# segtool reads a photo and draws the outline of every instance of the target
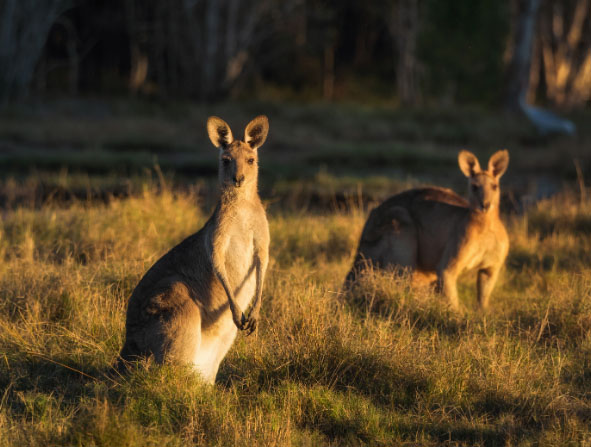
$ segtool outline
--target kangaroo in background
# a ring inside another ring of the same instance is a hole
[[[257,326],[264,278],[268,262],[269,235],[267,217],[257,191],[258,169],[257,149],[265,142],[269,127],[267,117],[259,116],[246,125],[244,141],[234,140],[229,125],[218,117],[209,117],[207,124],[209,137],[215,147],[219,148],[219,179],[221,187],[221,196],[213,214],[202,229],[173,248],[155,263],[141,279],[129,299],[126,320],[126,340],[120,354],[119,367],[125,367],[125,362],[152,355],[158,363],[190,363],[210,383],[214,382],[221,362],[235,339],[238,329],[252,333]],[[244,312],[254,295],[254,302],[247,316]]]
[[[500,191],[499,180],[508,167],[509,157],[508,151],[502,150],[493,154],[489,161],[487,170],[482,170],[477,159],[471,152],[463,150],[459,153],[458,160],[460,169],[468,179],[469,193],[468,201],[448,189],[433,187],[411,189],[389,198],[370,213],[363,229],[353,267],[346,279],[346,284],[351,284],[360,270],[370,264],[380,268],[398,267],[412,272],[414,281],[425,279],[436,279],[438,288],[449,300],[453,307],[458,308],[458,298],[456,284],[457,277],[465,270],[477,268],[477,295],[480,306],[486,309],[492,291],[509,250],[509,239],[499,214]]]

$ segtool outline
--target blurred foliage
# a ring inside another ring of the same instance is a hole
[[[500,90],[504,70],[503,55],[508,41],[511,18],[510,2],[489,0],[381,0],[368,2],[325,0],[259,0],[187,1],[173,0],[151,1],[85,1],[77,0],[56,20],[49,33],[33,74],[26,74],[36,94],[79,94],[83,93],[119,95],[129,92],[149,97],[206,99],[267,97],[307,99],[397,101],[397,78],[403,68],[399,63],[401,48],[409,48],[419,68],[410,73],[427,101],[431,98],[462,102],[494,102]],[[45,39],[45,33],[34,33],[37,39]],[[406,45],[407,39],[417,43]]]
[[[354,101],[367,103],[442,104],[500,104],[508,76],[505,72],[516,41],[521,0],[374,0],[369,2],[326,0],[76,0],[49,21],[30,20],[22,26],[15,26],[17,17],[43,15],[42,9],[30,13],[25,3],[10,0],[11,8],[0,6],[0,22],[8,31],[0,42],[0,54],[12,54],[10,76],[39,95],[82,94],[134,95],[160,99],[185,98],[209,101],[231,98],[237,99]],[[583,105],[591,93],[591,81],[585,67],[589,48],[586,0],[546,0],[534,20],[530,95],[549,99],[559,106]],[[18,91],[0,79],[0,101],[27,95],[25,86]],[[555,66],[569,70],[568,82],[556,81]],[[26,35],[39,51],[15,51],[26,43]]]
[[[425,78],[424,86],[429,96],[454,98],[461,102],[472,102],[493,103],[498,100],[502,89],[504,67],[503,58],[510,28],[510,13],[509,2],[492,0],[425,0],[423,28],[420,38],[420,58],[424,64]]]

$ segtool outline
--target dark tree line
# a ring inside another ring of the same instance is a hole
[[[333,99],[372,96],[398,98],[401,103],[452,102],[511,103],[515,98],[540,99],[566,107],[585,105],[591,99],[591,0],[372,0],[364,2],[351,0],[46,0],[0,0],[0,103],[33,94],[58,93],[125,94],[212,100],[228,97],[254,97],[266,90],[281,96]]]
[[[4,102],[21,97],[26,94],[30,86],[36,66],[41,56],[50,31],[56,24],[66,7],[65,1],[59,0],[48,0],[41,2],[34,0],[0,0],[0,102]]]

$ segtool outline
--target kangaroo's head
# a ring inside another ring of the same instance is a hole
[[[478,161],[474,154],[463,149],[459,154],[458,159],[459,165],[461,170],[468,179],[469,189],[469,199],[471,208],[476,211],[485,213],[494,210],[498,210],[500,198],[500,189],[499,182],[500,178],[508,167],[509,159],[509,155],[507,150],[501,150],[492,155],[489,161],[487,170],[482,170]]]
[[[231,130],[227,123],[220,118],[213,116],[207,120],[207,128],[210,139],[214,146],[220,148],[219,173],[219,178],[223,190],[231,190],[237,193],[241,191],[249,191],[256,188],[258,176],[258,158],[257,149],[265,142],[269,127],[267,116],[259,116],[255,118],[246,126],[244,140],[234,140]]]

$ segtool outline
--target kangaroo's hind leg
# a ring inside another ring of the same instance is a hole
[[[500,269],[499,267],[495,266],[487,269],[480,269],[477,274],[477,295],[479,304],[482,309],[488,308],[489,298],[497,280]]]
[[[144,310],[145,318],[150,321],[143,326],[141,333],[136,334],[135,339],[139,341],[145,351],[154,355],[156,363],[194,364],[195,353],[199,350],[201,342],[201,310],[189,293],[188,287],[181,282],[173,282],[163,292],[151,298]]]
[[[233,325],[230,329],[220,334],[215,340],[211,340],[208,344],[207,340],[203,340],[203,349],[201,354],[206,362],[202,368],[205,372],[203,373],[205,380],[212,384],[214,383],[221,363],[228,351],[231,347],[237,335],[237,328]]]
[[[417,238],[416,229],[409,213],[404,207],[394,206],[386,209],[378,208],[372,211],[364,228],[360,241],[358,251],[354,265],[347,278],[349,282],[355,279],[357,272],[370,265],[383,269],[390,268],[400,271],[413,271],[417,264]]]
[[[379,258],[379,264],[384,268],[395,268],[399,273],[406,272],[414,272],[417,266],[418,247],[417,240],[417,232],[413,221],[410,215],[406,209],[402,207],[393,207],[384,217],[382,239],[381,244],[381,252]]]

